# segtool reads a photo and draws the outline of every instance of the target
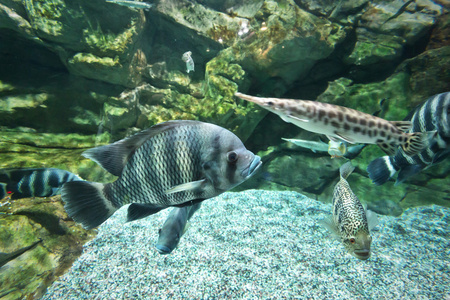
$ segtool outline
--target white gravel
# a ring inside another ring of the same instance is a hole
[[[124,224],[126,208],[120,210],[98,229],[98,236],[84,247],[84,252],[71,269],[49,288],[43,299],[275,299],[450,299],[450,209],[434,205],[406,210],[400,217],[379,216],[379,224],[373,232],[372,255],[368,261],[361,261],[347,254],[340,243],[329,238],[328,232],[317,223],[331,212],[331,204],[324,204],[294,192],[274,192],[253,190],[239,193],[227,193],[204,202],[201,208],[191,219],[191,225],[175,251],[166,256],[160,255],[154,248],[158,231],[170,209],[139,221]]]

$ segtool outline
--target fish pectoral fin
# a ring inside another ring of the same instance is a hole
[[[320,224],[327,229],[331,233],[331,237],[339,241],[340,239],[339,233],[338,229],[334,223],[332,216],[329,216],[324,219],[319,221],[319,225]]]
[[[203,184],[206,183],[206,179],[201,179],[203,180],[194,181],[174,186],[171,188],[165,191],[165,192],[167,195],[178,192],[185,191],[190,191],[200,189]]]
[[[281,119],[286,122],[291,123],[294,121],[292,119],[302,122],[305,122],[306,123],[310,121],[308,119],[304,119],[290,115],[280,115]]]
[[[405,132],[409,130],[412,126],[412,123],[409,121],[390,121],[390,123],[396,127],[399,130],[403,132]]]
[[[339,138],[340,139],[346,142],[351,144],[355,144],[355,140],[338,132],[335,133]]]
[[[376,227],[378,224],[379,223],[378,218],[376,213],[366,208],[366,216],[367,218],[369,231]]]
[[[158,207],[148,204],[143,204],[133,203],[128,207],[127,222],[128,222],[140,219],[156,213],[163,209],[163,207]]]
[[[187,221],[186,225],[185,226],[181,235],[185,235],[183,234],[187,231],[191,224],[190,221]]]

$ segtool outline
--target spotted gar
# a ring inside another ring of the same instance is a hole
[[[235,95],[240,98],[257,104],[262,107],[278,115],[285,121],[293,124],[303,129],[313,132],[327,135],[330,140],[342,140],[352,144],[356,143],[371,144],[376,144],[386,153],[390,155],[395,154],[399,145],[409,155],[413,155],[419,153],[426,145],[427,137],[427,133],[421,132],[405,133],[412,125],[410,121],[388,121],[381,118],[346,107],[316,101],[257,97],[244,94],[237,92]]]

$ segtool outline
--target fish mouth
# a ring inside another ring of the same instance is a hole
[[[365,260],[369,258],[370,256],[370,250],[366,249],[356,249],[358,250],[354,250],[354,253],[356,257],[362,260]]]
[[[157,250],[160,254],[165,255],[170,254],[172,251],[173,250],[165,246],[161,245],[157,245],[155,246]]]
[[[250,178],[261,166],[262,164],[261,159],[259,156],[255,155],[254,158],[249,167],[242,172],[243,177],[246,179]],[[245,174],[247,175],[244,175]]]

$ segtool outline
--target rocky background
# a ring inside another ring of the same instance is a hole
[[[215,123],[236,132],[249,149],[263,157],[264,170],[239,188],[247,189],[295,190],[322,201],[329,201],[343,159],[331,159],[327,154],[317,154],[282,141],[280,137],[318,140],[319,137],[284,122],[278,117],[232,96],[237,90],[254,95],[317,100],[347,106],[369,113],[380,111],[380,116],[389,120],[401,120],[418,104],[435,94],[450,91],[450,2],[446,0],[335,1],[327,0],[268,1],[256,0],[155,1],[149,11],[134,9],[99,0],[0,0],[0,168],[54,167],[69,170],[88,180],[107,181],[104,173],[93,163],[79,156],[85,149],[115,141],[157,123],[173,119],[192,119]],[[44,269],[28,276],[28,283],[22,279],[2,284],[0,296],[10,300],[37,294],[65,269],[64,262],[54,249],[50,231],[33,214],[54,215],[60,227],[69,221],[56,197],[48,200],[36,199],[24,200],[33,213],[22,213],[7,199],[2,200],[0,234],[15,235],[11,230],[21,222],[34,229],[32,237],[14,246],[5,238],[0,240],[0,253],[10,254],[20,250],[39,251],[48,263]],[[375,146],[367,146],[353,162],[358,168],[348,181],[361,200],[380,213],[399,215],[405,207],[435,203],[449,207],[450,165],[448,160],[414,177],[406,184],[394,186],[392,182],[376,188],[370,181],[365,170],[371,160],[384,154]],[[196,72],[187,73],[182,54],[191,50]],[[0,273],[18,271],[15,258],[0,268]],[[72,231],[66,229],[55,234],[55,239],[70,240]],[[93,234],[76,227],[80,244]],[[53,213],[47,213],[43,206],[52,207]],[[23,285],[35,287],[25,291]]]

